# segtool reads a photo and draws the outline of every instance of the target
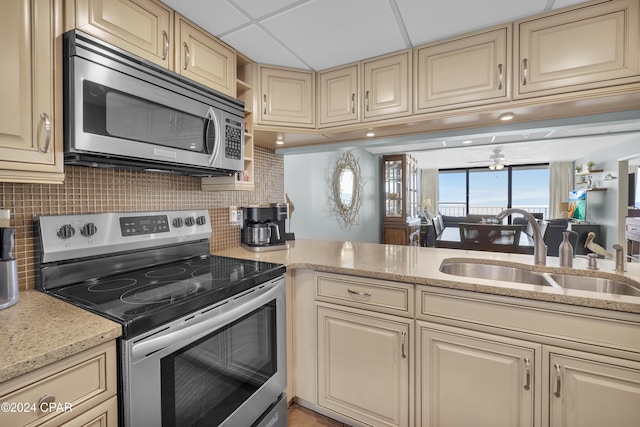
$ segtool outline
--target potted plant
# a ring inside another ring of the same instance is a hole
[[[590,171],[594,169],[595,163],[591,161],[590,160],[587,164],[588,170]]]

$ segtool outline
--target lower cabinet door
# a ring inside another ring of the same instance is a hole
[[[604,426],[633,427],[640,425],[640,363],[601,356],[593,355],[593,360],[584,359],[584,353],[575,357],[551,353],[550,358],[549,392],[550,410],[550,427],[600,427]]]
[[[332,411],[373,426],[411,426],[412,422],[410,402],[412,398],[410,377],[411,347],[409,339],[412,331],[412,321],[398,317],[375,314],[360,310],[352,310],[346,311],[328,306],[318,305],[318,404]]]
[[[519,427],[539,425],[535,402],[539,397],[539,365],[541,345],[492,335],[442,327],[418,321],[418,368],[417,379],[419,386],[417,403],[418,425],[436,427],[472,426],[477,427]]]

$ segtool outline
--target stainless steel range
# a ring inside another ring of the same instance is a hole
[[[212,231],[207,210],[40,216],[35,219],[37,289],[120,323],[124,334],[119,340],[119,397],[121,426],[286,426],[286,374],[284,265],[209,255],[209,241]]]

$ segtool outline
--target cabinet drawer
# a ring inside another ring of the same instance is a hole
[[[344,276],[325,273],[317,273],[316,278],[316,300],[330,302],[385,313],[408,317],[413,317],[414,309],[414,285],[349,276]]]
[[[115,342],[110,342],[99,346],[19,377],[0,385],[0,402],[11,411],[0,411],[0,425],[23,425],[34,426],[55,419],[57,424],[75,417],[105,400],[116,395],[116,357]]]
[[[640,332],[636,315],[625,316],[619,315],[620,318],[609,318],[601,317],[604,312],[567,306],[566,311],[560,311],[561,306],[507,297],[490,296],[455,290],[440,290],[436,288],[418,287],[417,319],[440,322],[450,320],[469,328],[473,325],[480,328],[484,326],[501,329],[505,335],[509,331],[536,337],[539,341],[545,337],[567,343],[571,342],[598,346],[602,349],[606,348],[619,349],[636,353],[640,350]]]

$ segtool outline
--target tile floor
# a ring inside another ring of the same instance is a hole
[[[288,410],[288,427],[350,427],[347,425],[314,412],[295,403],[292,403]]]

